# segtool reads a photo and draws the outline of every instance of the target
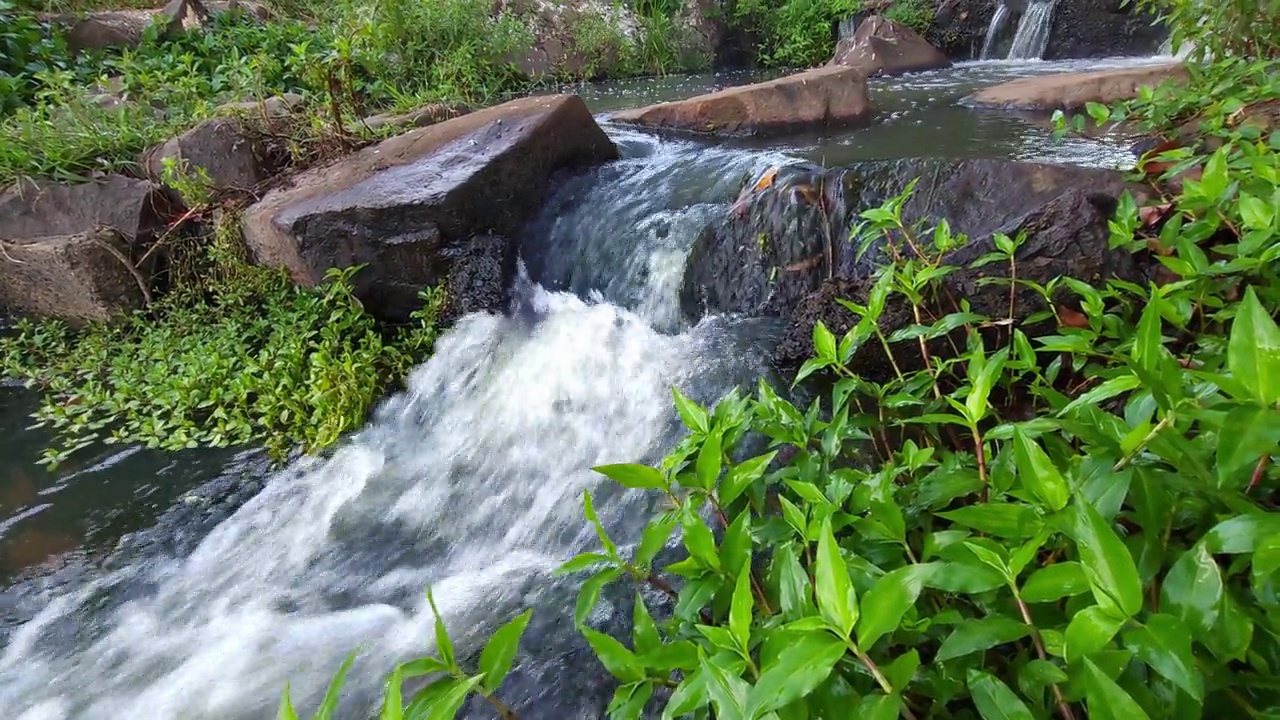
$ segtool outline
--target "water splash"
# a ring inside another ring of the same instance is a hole
[[[1000,3],[993,15],[985,36],[984,42],[979,58],[983,60],[990,59],[991,53],[998,41],[1003,30],[1009,19],[1011,12],[1006,3]]]
[[[1006,59],[1017,60],[1042,59],[1050,37],[1056,0],[1031,0],[1021,19]]]

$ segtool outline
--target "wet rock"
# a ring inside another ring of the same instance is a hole
[[[980,90],[967,98],[966,103],[974,106],[1033,111],[1073,110],[1082,109],[1089,102],[1108,104],[1136,97],[1143,87],[1154,87],[1167,80],[1182,82],[1188,77],[1187,69],[1180,62],[1159,65],[1080,73],[1063,73],[1024,78]]]
[[[1154,265],[1125,250],[1110,250],[1108,222],[1117,206],[1114,196],[1072,186],[1005,230],[1012,236],[1025,231],[1028,239],[1016,253],[1017,279],[1044,284],[1060,276],[1073,277],[1098,286],[1113,278],[1142,284],[1151,279]],[[962,268],[943,279],[943,292],[925,299],[923,311],[926,317],[937,318],[958,310],[957,297],[969,302],[969,311],[997,320],[1012,319],[1009,325],[993,324],[983,331],[988,348],[1007,341],[1011,326],[1033,335],[1051,327],[1052,319],[1029,326],[1025,321],[1032,315],[1050,309],[1041,294],[1022,284],[1011,295],[1008,283],[993,283],[992,279],[1008,279],[1011,271],[1007,263],[994,263],[977,268],[969,267],[980,257],[997,249],[989,236],[983,236],[945,256],[943,264]],[[781,367],[795,369],[813,355],[812,334],[816,321],[822,321],[839,339],[858,321],[839,300],[844,299],[865,305],[875,281],[868,277],[829,279],[799,303],[775,352],[775,362]],[[865,378],[879,382],[891,378],[896,368],[909,372],[924,367],[923,356],[915,341],[892,343],[893,363],[878,343],[866,343],[856,351],[849,365]],[[913,306],[901,295],[891,295],[878,324],[885,336],[916,323]],[[928,345],[932,357],[947,357],[954,347],[964,347],[963,330],[957,330],[950,338],[943,336]],[[1078,300],[1064,286],[1054,297],[1055,304],[1078,307]]]
[[[69,185],[50,182],[20,184],[0,195],[0,303],[16,313],[63,319],[75,324],[108,319],[139,306],[150,288],[150,269],[133,263],[181,206],[171,194],[147,181],[112,175],[97,182]]]
[[[299,284],[319,284],[329,268],[368,264],[356,278],[358,293],[372,312],[387,319],[402,319],[419,306],[418,292],[447,278],[456,256],[464,256],[474,236],[514,237],[541,204],[556,173],[581,168],[617,157],[617,152],[579,97],[566,95],[525,98],[407,133],[367,148],[329,166],[313,169],[294,177],[292,186],[273,190],[245,213],[245,240],[260,263],[286,269]],[[504,258],[516,250],[509,243],[503,247]]]
[[[726,135],[774,135],[795,131],[856,125],[868,122],[874,111],[868,96],[866,78],[860,69],[841,66],[828,66],[761,83],[736,87],[684,100],[659,104],[614,114],[611,118],[615,122],[658,128]]]
[[[705,313],[737,313],[791,318],[791,328],[778,351],[778,360],[787,366],[808,357],[813,318],[831,316],[834,332],[842,317],[834,299],[861,287],[862,280],[887,259],[881,247],[873,246],[860,256],[860,241],[849,238],[858,213],[902,192],[912,179],[919,178],[916,189],[902,210],[907,223],[922,223],[921,237],[928,237],[939,219],[946,219],[953,232],[971,237],[970,245],[951,259],[959,263],[977,248],[990,247],[993,233],[1028,230],[1026,278],[1056,270],[1070,262],[1081,279],[1094,280],[1096,263],[1119,262],[1106,249],[1107,228],[1103,206],[1129,188],[1142,196],[1142,188],[1128,185],[1119,172],[1057,165],[988,160],[923,159],[871,162],[827,171],[815,165],[787,166],[768,173],[744,191],[739,201],[695,242],[688,259],[681,294],[682,309],[693,319]],[[1041,264],[1041,258],[1056,254],[1056,265]],[[1084,252],[1094,253],[1088,259],[1075,257]],[[1093,246],[1100,231],[1101,246]]]
[[[480,236],[448,253],[451,264],[445,282],[446,305],[441,319],[444,324],[451,324],[463,315],[473,312],[504,312],[507,308],[507,289],[516,272],[517,260],[516,253],[508,251],[511,245],[505,238],[493,236]]]
[[[1044,59],[1056,59],[1155,55],[1168,33],[1151,14],[1138,11],[1131,4],[1112,0],[1073,0],[1069,2],[1057,2],[1052,27]],[[924,37],[952,58],[977,59],[984,44],[992,17],[999,3],[993,0],[932,0],[933,22]],[[1019,21],[1027,6],[1027,0],[1006,0],[1012,12],[996,45],[993,57],[1004,58]]]
[[[260,160],[261,154],[253,138],[236,119],[216,118],[201,123],[192,129],[145,152],[138,163],[151,178],[159,182],[167,182],[166,164],[174,164],[174,171],[202,185],[206,176],[209,186],[202,188],[212,192],[229,191],[250,191],[268,175]],[[197,198],[185,198],[189,202],[199,202]]]
[[[873,16],[861,22],[853,35],[840,41],[837,45],[830,64],[857,67],[869,76],[888,75],[950,67],[951,63],[944,54],[908,26],[879,16]]]

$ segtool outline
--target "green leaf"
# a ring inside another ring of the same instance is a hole
[[[981,651],[1026,637],[1031,631],[1030,627],[1023,623],[1007,617],[997,615],[975,620],[966,620],[961,624],[942,642],[934,661],[939,662]]]
[[[738,576],[732,597],[729,621],[730,630],[744,652],[750,649],[749,639],[754,605],[751,583],[751,569],[749,561],[738,569]]]
[[[641,489],[662,489],[667,487],[666,479],[660,471],[648,466],[636,464],[613,464],[593,467],[593,470],[628,488]]]
[[[1023,585],[1021,594],[1024,600],[1029,603],[1053,602],[1065,597],[1075,596],[1089,590],[1091,586],[1082,566],[1078,562],[1066,561],[1044,567],[1034,572]]]
[[[1045,504],[1050,511],[1057,511],[1066,507],[1070,497],[1070,488],[1065,478],[1037,442],[1029,438],[1019,427],[1015,427],[1013,434],[1015,461],[1022,484]]]
[[[1259,301],[1253,287],[1247,287],[1231,329],[1228,347],[1228,363],[1232,376],[1243,384],[1263,406],[1274,406],[1280,399],[1280,329]]]
[[[1238,208],[1245,227],[1252,230],[1275,230],[1275,212],[1269,204],[1257,197],[1243,192],[1239,199]]]
[[[584,490],[583,498],[584,510],[584,515],[593,527],[599,539],[607,554],[611,558],[618,558],[617,548],[615,544],[608,535],[600,521],[594,508],[592,496],[589,490]]]
[[[751,521],[752,517],[750,508],[744,508],[742,512],[735,518],[723,534],[720,552],[723,566],[736,573],[744,564],[749,562],[752,544],[751,535]]]
[[[1035,535],[1044,524],[1031,506],[1017,504],[997,503],[988,503],[968,506],[951,511],[937,514],[955,523],[975,529],[988,534],[1015,539],[1024,539]]]
[[[720,475],[722,467],[722,442],[721,433],[717,432],[707,434],[703,444],[699,451],[696,463],[696,472],[699,489],[710,490],[714,487]]]
[[[803,539],[807,539],[806,532],[807,523],[805,520],[804,512],[783,495],[778,495],[777,499],[782,509],[783,516],[785,520],[796,532]]]
[[[747,460],[735,466],[728,471],[720,484],[718,491],[718,497],[722,506],[727,507],[732,503],[749,487],[760,478],[777,454],[777,450]]]
[[[745,681],[735,673],[728,670],[717,663],[716,658],[703,657],[700,666],[706,686],[707,693],[717,711],[717,717],[732,718],[746,718],[745,710],[746,698],[749,692],[749,687]]]
[[[448,672],[449,668],[446,664],[434,657],[427,656],[403,663],[400,667],[403,678],[412,678],[439,672]]]
[[[532,615],[532,609],[526,611],[498,629],[490,638],[482,651],[479,662],[479,669],[485,676],[483,688],[491,695],[501,684],[510,670],[521,638]]]
[[[720,570],[722,566],[717,552],[714,535],[691,504],[686,503],[682,524],[682,535],[683,541],[691,556],[697,559],[714,570]]]
[[[1060,667],[1047,660],[1033,659],[1019,672],[1019,687],[1025,695],[1033,696],[1050,685],[1068,682],[1069,677]]]
[[[967,683],[975,705],[983,720],[1034,720],[1034,716],[1023,702],[1005,683],[989,673],[971,669],[968,673]]]
[[[918,650],[912,649],[894,659],[889,665],[881,667],[883,673],[893,689],[900,693],[910,684],[920,666],[920,660]]]
[[[1207,551],[1212,554],[1245,554],[1255,552],[1265,538],[1280,532],[1280,514],[1255,512],[1233,517],[1214,526],[1202,539]]]
[[[605,668],[615,677],[624,682],[637,682],[643,680],[645,675],[643,668],[634,654],[613,637],[582,626],[580,630]]]
[[[834,535],[830,517],[823,520],[819,536],[816,560],[815,581],[817,600],[822,615],[832,627],[839,630],[847,638],[858,618],[857,601],[847,569]]]
[[[880,637],[895,630],[906,612],[911,609],[919,595],[931,566],[925,565],[910,565],[893,571],[879,578],[862,599],[859,618],[857,624],[857,646],[866,653]]]
[[[290,686],[287,681],[285,688],[282,694],[277,713],[276,720],[298,720],[298,716],[293,707],[290,697]]]
[[[887,695],[880,693],[873,693],[863,697],[856,711],[848,717],[860,720],[897,720],[901,710],[901,698],[897,695]]]
[[[345,683],[346,677],[358,653],[358,649],[348,654],[331,681],[317,713],[313,716],[313,720],[331,720],[339,705],[342,687]]]
[[[444,692],[437,697],[433,702],[422,704],[415,708],[415,703],[411,702],[409,708],[406,712],[406,720],[452,720],[465,701],[468,695],[482,680],[484,676],[478,675],[467,679],[443,678],[445,686]]]
[[[1271,455],[1280,441],[1280,413],[1273,408],[1250,405],[1233,408],[1225,416],[1217,437],[1216,467],[1219,487],[1226,489],[1240,489],[1246,487],[1250,481],[1254,470],[1261,458]]]
[[[401,665],[397,665],[388,679],[383,702],[383,706],[379,715],[379,720],[403,720],[404,710],[402,695],[403,670]]]
[[[796,555],[796,550],[792,544],[787,544],[777,550],[774,559],[778,580],[778,590],[781,613],[784,619],[793,620],[806,616],[814,609],[812,597],[812,587],[808,576]]]
[[[706,434],[709,428],[707,412],[691,401],[681,393],[679,389],[673,386],[672,390],[677,410],[685,426],[697,433]]]
[[[1119,631],[1124,621],[1109,613],[1097,604],[1074,614],[1065,632],[1064,657],[1069,662],[1075,662],[1106,647]]]
[[[642,716],[645,706],[652,695],[653,684],[649,681],[624,684],[618,687],[612,700],[606,710],[609,720],[639,720]]]
[[[1138,703],[1090,660],[1086,658],[1084,662],[1084,676],[1089,720],[1149,720],[1149,717]]]
[[[644,667],[659,670],[679,670],[687,672],[695,670],[699,663],[697,647],[692,641],[678,641],[664,644],[641,656],[641,661]]]
[[[582,553],[559,566],[552,574],[558,576],[576,573],[596,566],[600,564],[612,562],[612,558],[606,555],[599,553]]]
[[[1181,555],[1170,569],[1161,588],[1161,609],[1178,617],[1198,636],[1210,633],[1218,620],[1219,604],[1224,592],[1223,581],[1220,568],[1203,544],[1198,544]]]
[[[432,592],[428,587],[427,594],[428,602],[434,616],[434,627],[436,643],[436,650],[441,660],[449,670],[458,671],[454,653],[454,647],[435,602]]]
[[[1155,614],[1148,618],[1145,625],[1126,631],[1123,638],[1126,647],[1155,671],[1175,684],[1198,702],[1204,702],[1203,677],[1192,653],[1192,638],[1189,630],[1183,622],[1174,616],[1163,614]]]
[[[970,594],[986,592],[1004,586],[1007,581],[1003,575],[991,567],[973,562],[944,562],[931,564],[936,565],[926,583],[930,587],[948,592]]]
[[[584,581],[579,592],[575,608],[575,625],[580,627],[584,624],[599,600],[603,587],[619,577],[624,570],[616,567],[603,569]]]
[[[805,633],[788,644],[772,663],[764,666],[760,677],[747,696],[747,712],[744,717],[758,718],[766,713],[784,707],[814,691],[830,674],[835,665],[846,652],[845,645],[827,632]]]
[[[633,610],[633,643],[636,654],[643,656],[648,653],[653,651],[662,646],[662,640],[655,622],[647,607],[642,596],[638,591],[635,595]]]
[[[679,518],[678,514],[674,511],[665,513],[649,521],[643,532],[632,563],[642,569],[648,570],[656,555],[664,548],[671,537]]]
[[[1127,617],[1135,616],[1143,607],[1142,584],[1132,555],[1107,521],[1088,503],[1078,499],[1074,505],[1071,534],[1075,540],[1083,569],[1090,582],[1097,602],[1105,608],[1113,608]]]
[[[682,717],[706,706],[710,701],[704,675],[700,669],[686,675],[667,702],[663,710],[662,720],[671,720],[677,717]]]
[[[835,362],[839,359],[836,353],[836,341],[834,336],[820,319],[815,325],[813,331],[813,343],[816,357],[829,362]]]

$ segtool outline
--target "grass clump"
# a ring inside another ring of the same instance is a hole
[[[42,462],[55,465],[76,451],[97,443],[139,443],[164,450],[263,443],[278,460],[297,447],[311,453],[359,427],[390,382],[427,357],[436,336],[436,318],[444,299],[439,290],[423,294],[424,304],[410,326],[391,330],[380,326],[353,295],[351,279],[359,267],[331,271],[323,285],[313,289],[298,287],[283,272],[250,266],[244,258],[237,217],[228,214],[209,244],[172,253],[184,269],[175,272],[176,286],[153,305],[116,324],[74,329],[60,322],[19,320],[13,333],[0,339],[0,375],[20,378],[45,392],[34,419],[54,432],[57,444],[45,452]]]

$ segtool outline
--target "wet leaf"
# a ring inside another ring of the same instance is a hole
[[[934,660],[939,662],[981,651],[1026,637],[1031,631],[1030,627],[1019,621],[999,615],[963,622],[944,640]]]
[[[682,394],[679,389],[673,386],[672,390],[677,410],[685,426],[700,434],[707,434],[709,427],[709,421],[706,411],[694,403]]]
[[[1029,438],[1020,428],[1015,427],[1013,434],[1015,459],[1019,477],[1025,487],[1038,497],[1049,510],[1057,511],[1067,506],[1070,496],[1070,488],[1065,478],[1038,443]]]
[[[1065,597],[1074,596],[1089,590],[1090,584],[1082,566],[1077,562],[1067,561],[1043,567],[1029,576],[1022,588],[1022,598],[1029,603],[1053,602]]]
[[[1171,681],[1199,703],[1204,701],[1203,677],[1192,653],[1192,639],[1190,631],[1182,621],[1170,615],[1156,614],[1148,618],[1145,624],[1125,632],[1124,643],[1136,656],[1158,673]]]
[[[749,561],[738,568],[738,575],[731,601],[729,624],[730,630],[740,647],[744,651],[750,648],[750,631],[752,620],[754,604],[751,583],[751,569]]]
[[[387,680],[387,687],[384,694],[383,705],[378,720],[403,720],[404,710],[402,695],[402,666],[397,665]]]
[[[660,471],[648,466],[636,464],[615,464],[597,466],[592,469],[627,488],[640,489],[661,489],[667,486],[666,479]]]
[[[482,651],[479,661],[479,669],[485,676],[483,688],[489,693],[494,692],[501,684],[510,670],[520,641],[531,617],[532,609],[524,612],[494,632]]]
[[[768,712],[784,707],[809,694],[829,676],[833,668],[846,651],[845,645],[826,631],[802,634],[795,640],[790,642],[772,663],[762,668],[761,676],[747,696],[747,712],[744,717],[756,718]]]
[[[1119,631],[1124,621],[1115,617],[1099,606],[1095,605],[1078,612],[1073,615],[1065,633],[1064,655],[1067,662],[1074,662],[1091,655],[1106,647]]]
[[[1149,720],[1149,716],[1135,700],[1091,661],[1087,658],[1083,661],[1087,706],[1090,720]]]
[[[1071,534],[1075,540],[1082,567],[1091,584],[1096,600],[1105,608],[1110,607],[1127,616],[1133,616],[1142,609],[1142,586],[1133,557],[1107,521],[1087,502],[1078,499],[1074,506]]]
[[[823,519],[819,537],[816,559],[815,581],[817,600],[823,618],[847,638],[858,618],[857,602],[847,568],[833,534],[831,519]]]
[[[1183,553],[1170,569],[1161,588],[1161,609],[1178,617],[1198,636],[1211,632],[1217,621],[1219,603],[1224,591],[1221,570],[1214,559],[1201,543]]]
[[[918,598],[931,567],[927,565],[911,565],[893,571],[879,578],[862,599],[857,628],[857,644],[864,652],[869,650],[880,637],[895,630],[902,619]]]
[[[298,716],[295,711],[290,698],[290,687],[287,682],[277,710],[276,720],[298,720]]]
[[[1232,326],[1228,347],[1228,365],[1234,378],[1240,381],[1262,405],[1272,407],[1280,400],[1280,329],[1259,301],[1253,287],[1248,287],[1238,307],[1237,314]]]
[[[721,570],[721,562],[717,551],[713,533],[700,516],[690,505],[686,504],[682,526],[683,531],[682,535],[684,543],[691,556],[697,559],[710,568],[716,570]]]
[[[644,679],[644,671],[636,656],[628,649],[613,637],[582,626],[579,630],[587,640],[598,658],[611,675],[624,682],[636,682]]]
[[[988,673],[976,670],[969,670],[967,681],[975,706],[984,720],[1034,720],[1034,716],[1023,702],[1003,681]]]

